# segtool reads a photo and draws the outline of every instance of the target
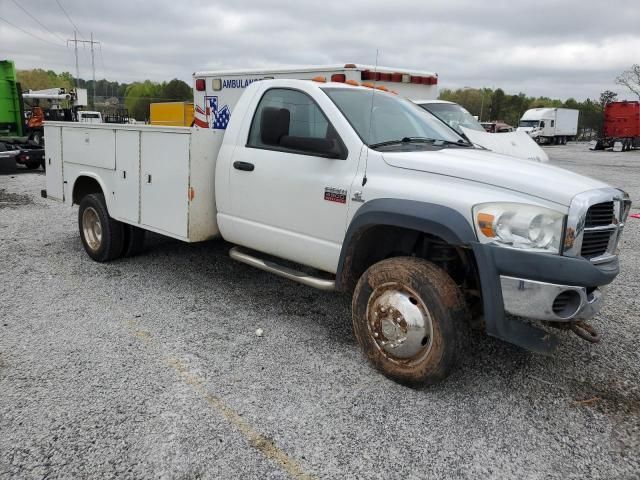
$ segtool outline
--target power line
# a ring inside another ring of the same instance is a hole
[[[73,21],[62,5],[59,0],[56,0],[56,2],[62,11],[70,22],[74,28],[78,33],[82,39],[86,40],[82,34],[79,29]]]
[[[21,5],[15,0],[12,0],[14,4],[18,7],[26,14],[46,30],[50,33],[55,36],[63,42],[65,41],[64,39],[57,34],[52,31],[47,27]]]
[[[43,42],[53,45],[58,46],[63,46],[61,45],[42,38],[16,25],[6,19],[0,16],[0,20],[4,21],[6,23],[16,29],[26,34]]]

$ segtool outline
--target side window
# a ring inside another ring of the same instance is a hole
[[[540,127],[543,128],[545,127],[545,123],[544,121],[540,121]]]
[[[554,122],[555,124],[554,120],[551,120],[551,122],[550,126],[553,127],[554,127]]]
[[[247,147],[281,150],[289,152],[325,156],[332,158],[346,158],[346,149],[334,129],[318,106],[309,96],[302,92],[288,89],[271,89],[264,94],[255,112],[251,127]]]

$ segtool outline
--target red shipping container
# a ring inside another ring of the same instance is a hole
[[[640,102],[636,101],[613,102],[605,105],[603,133],[605,138],[640,137]]]

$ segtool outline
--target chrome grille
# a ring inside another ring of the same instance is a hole
[[[581,255],[586,258],[592,258],[600,256],[606,253],[608,248],[611,237],[615,230],[606,229],[608,230],[585,231],[584,233],[581,251]]]
[[[584,192],[575,196],[570,205],[566,228],[563,255],[586,258],[595,263],[602,263],[612,260],[616,255],[616,250],[630,206],[629,195],[619,189],[606,188]]]
[[[609,202],[604,202],[593,205],[588,209],[585,222],[585,228],[589,228],[601,226],[613,225],[615,216],[614,211],[614,201]]]

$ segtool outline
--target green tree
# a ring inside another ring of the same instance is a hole
[[[129,112],[129,115],[137,120],[143,121],[148,119],[149,115],[149,104],[155,101],[162,99],[162,85],[146,80],[143,82],[135,82],[126,87],[124,103]]]
[[[491,110],[490,108],[491,115],[491,119],[497,120],[501,118],[502,110],[505,98],[505,93],[500,87],[493,92],[491,99]]]
[[[177,79],[173,79],[167,83],[162,85],[162,96],[168,100],[172,100],[177,101],[181,100],[184,101],[193,101],[193,90],[188,84],[181,80]]]
[[[605,105],[609,103],[614,102],[617,100],[617,93],[614,92],[610,90],[604,90],[600,95],[600,104],[603,109]]]

